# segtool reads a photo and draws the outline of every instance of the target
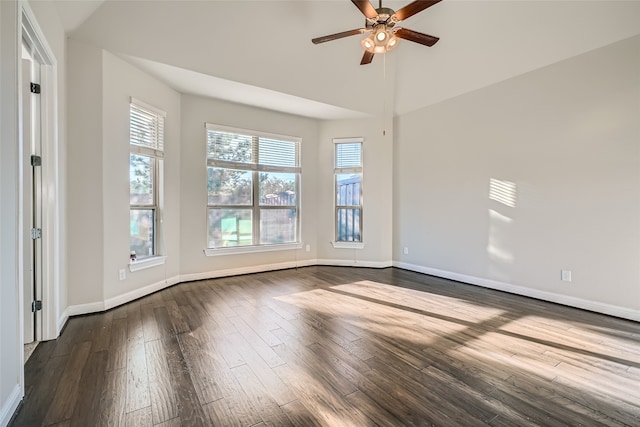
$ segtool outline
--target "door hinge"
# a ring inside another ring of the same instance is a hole
[[[35,300],[33,301],[32,302],[32,312],[34,312],[42,310],[42,301],[40,300]]]
[[[41,88],[40,84],[35,83],[31,82],[30,85],[30,92],[36,94],[40,94],[41,92]]]
[[[35,155],[31,155],[31,166],[41,166],[42,161],[41,156]]]
[[[33,240],[40,239],[42,235],[42,229],[40,228],[32,228],[31,231],[31,237]]]

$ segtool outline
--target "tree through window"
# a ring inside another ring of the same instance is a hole
[[[299,138],[262,133],[207,124],[207,158],[208,222],[207,247],[211,249],[230,247],[272,245],[299,242],[299,195],[301,170],[299,161],[300,142]]]

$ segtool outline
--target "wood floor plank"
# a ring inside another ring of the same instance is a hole
[[[206,425],[208,420],[198,400],[196,392],[189,373],[188,367],[178,341],[176,337],[170,337],[162,340],[165,348],[168,367],[171,382],[177,401],[178,412],[181,424],[185,427]]]
[[[229,318],[229,319],[246,341],[261,358],[271,367],[279,366],[285,363],[262,338],[256,334],[254,330],[249,327],[243,319],[237,316]]]
[[[300,401],[296,400],[281,406],[286,415],[294,426],[317,427],[322,427],[323,425]]]
[[[71,426],[86,426],[94,423],[95,417],[99,410],[102,391],[107,373],[106,368],[108,355],[107,351],[91,352],[87,359],[86,366],[82,371],[82,375],[78,384],[79,394],[71,421]]]
[[[214,426],[221,425],[232,427],[241,427],[244,425],[229,408],[227,401],[223,398],[213,401],[202,406]]]
[[[315,378],[309,373],[302,370],[296,369],[288,364],[284,364],[273,369],[283,380],[294,388],[302,405],[318,419],[321,424],[328,425],[366,425],[367,421],[367,417],[350,403],[337,394],[332,393],[330,388],[325,387],[321,380]]]
[[[149,381],[144,339],[142,335],[142,327],[139,321],[139,311],[136,322],[140,324],[135,326],[134,336],[129,339],[127,346],[127,385],[126,389],[127,399],[126,412],[132,412],[147,407],[151,405],[149,387]],[[133,319],[130,313],[129,320]]]
[[[125,426],[126,391],[127,375],[126,368],[115,370],[107,370],[105,380],[105,386],[101,394],[99,410],[96,417],[96,425],[101,426]]]
[[[166,301],[166,307],[173,329],[173,334],[179,334],[191,331],[190,330],[189,326],[185,320],[181,310],[178,305],[174,300]]]
[[[178,417],[178,402],[175,396],[170,376],[169,368],[166,355],[167,350],[162,340],[156,340],[145,343],[145,353],[147,362],[149,381],[150,399],[153,424],[158,424]]]
[[[216,364],[216,360],[209,356],[208,345],[207,340],[210,338],[204,333],[196,331],[190,334],[182,334],[177,337],[186,362],[189,368],[189,372],[197,394],[199,402],[203,405],[220,399],[225,396],[215,380],[219,377],[214,373],[219,369]]]
[[[126,350],[127,336],[127,321],[126,317],[113,318],[111,330],[111,336],[109,350],[109,355],[107,367],[108,371],[126,368],[127,354]]]
[[[82,371],[85,367],[91,347],[91,343],[86,341],[74,345],[72,349],[57,387],[53,400],[45,417],[45,424],[53,424],[67,420],[72,417],[77,402],[79,391],[79,385]]]
[[[143,335],[145,342],[156,340],[161,338],[161,336],[155,316],[153,304],[141,304],[140,308],[141,314],[141,318],[143,333]]]
[[[152,415],[152,411],[150,406],[143,408],[126,414],[125,423],[125,427],[153,427]]]
[[[231,369],[234,375],[260,415],[262,419],[266,424],[270,424],[278,426],[290,426],[292,425],[289,419],[284,413],[282,409],[272,397],[270,392],[265,388],[248,365],[244,365]]]
[[[332,387],[342,396],[348,395],[358,390],[354,382],[349,381],[350,374],[342,375],[347,370],[337,359],[329,358],[322,358],[310,348],[301,344],[293,337],[289,336],[286,332],[281,330],[283,332],[278,334],[284,342],[283,345],[275,346],[274,349],[288,364],[296,366],[300,369],[305,369],[314,372],[318,372],[321,377],[328,385]]]
[[[55,346],[55,341],[51,341],[39,344],[34,353],[25,367],[25,396],[23,401],[23,405],[14,422],[14,426],[29,426],[42,424],[44,418],[50,405],[54,398],[56,389],[69,357],[68,355],[64,356],[50,357]],[[36,361],[40,354],[47,359],[41,360],[36,365]],[[45,347],[50,347],[45,351]]]
[[[360,390],[356,390],[356,391],[346,396],[346,398],[353,406],[361,409],[363,413],[369,417],[372,423],[381,427],[396,427],[404,423],[377,403]]]
[[[138,426],[375,426],[425,425],[558,426],[575,425],[640,426],[640,323],[629,321],[393,268],[379,269],[315,266],[310,267],[182,283],[102,313],[70,318],[60,339],[39,344],[25,368],[25,398],[10,427],[43,425]]]
[[[92,342],[92,347],[91,352],[97,352],[104,351],[108,350],[111,344],[112,334],[113,316],[113,312],[109,311],[100,315],[100,322],[98,325],[98,329]]]

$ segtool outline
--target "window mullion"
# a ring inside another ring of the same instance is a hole
[[[214,171],[208,172],[209,182],[208,187],[215,200],[221,200],[215,205],[207,204],[209,211],[216,209],[217,213],[209,213],[209,249],[224,249],[228,246],[240,246],[299,242],[300,178],[301,170],[299,160],[300,140],[297,138],[266,134],[259,132],[207,124],[207,152],[206,165]],[[236,242],[228,237],[232,227],[227,225],[232,217],[243,217],[245,226],[244,232],[245,240]],[[244,179],[233,178],[233,170],[244,173]],[[249,211],[251,215],[251,228],[247,222]],[[226,203],[248,202],[241,206]],[[246,239],[249,231],[252,233],[251,239]],[[247,198],[249,187],[252,193]],[[247,186],[249,177],[252,182]],[[261,183],[261,178],[266,180]]]
[[[260,245],[260,215],[259,192],[259,171],[253,171],[253,187],[252,191],[253,215],[253,222],[252,226],[253,234],[253,238],[252,240],[254,245]]]

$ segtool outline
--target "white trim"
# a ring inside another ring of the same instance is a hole
[[[74,316],[93,313],[105,311],[105,305],[104,301],[75,305],[68,306],[66,311],[69,316]]]
[[[145,258],[131,262],[130,261],[129,268],[130,272],[134,272],[142,270],[161,265],[164,265],[167,258],[166,256],[155,256],[151,257]]]
[[[205,126],[206,130],[217,131],[246,135],[250,133],[254,136],[268,138],[278,139],[284,141],[301,143],[303,138],[294,136],[271,133],[252,129],[240,128],[232,127],[213,123],[209,123],[205,122]]]
[[[332,241],[331,243],[334,249],[364,249],[365,245],[364,242],[350,242]]]
[[[24,1],[21,4],[19,28],[20,34],[32,44],[38,56],[37,60],[41,65],[41,84],[43,89],[41,95],[41,153],[43,161],[42,168],[42,226],[47,238],[43,241],[42,254],[42,298],[43,304],[41,330],[39,331],[40,339],[48,340],[57,338],[59,331],[57,326],[62,269],[61,252],[63,238],[60,232],[61,218],[63,208],[60,204],[59,142],[58,135],[58,89],[57,60],[28,2]]]
[[[174,277],[163,280],[131,291],[105,300],[104,305],[104,309],[107,310],[135,300],[174,285],[180,282],[180,276],[174,276]]]
[[[394,261],[392,266],[404,269],[439,277],[453,280],[467,284],[474,285],[528,297],[581,309],[618,317],[638,322],[640,322],[640,311],[595,301],[587,300],[581,298],[539,290],[510,284],[489,279],[481,278],[433,268],[427,267],[396,261]]]
[[[279,270],[301,267],[317,265],[316,260],[312,259],[308,260],[303,260],[273,264],[267,264],[255,266],[237,268],[231,269],[210,271],[199,273],[180,275],[180,282],[185,282],[209,279],[256,273]]]
[[[301,243],[292,243],[288,244],[257,245],[229,247],[213,248],[204,249],[205,256],[217,256],[238,254],[255,253],[289,250],[298,250],[302,248],[303,244]]]
[[[392,261],[367,261],[351,259],[318,259],[316,265],[331,266],[346,266],[355,267],[378,268],[386,268],[394,266]]]
[[[20,385],[16,384],[14,388],[10,393],[5,403],[0,411],[0,426],[7,426],[12,417],[14,413],[18,407],[22,399],[22,394]]]
[[[58,319],[57,324],[57,335],[59,336],[61,332],[69,318],[69,308],[66,308]]]
[[[334,144],[343,143],[364,143],[364,137],[343,137],[341,138],[333,138],[332,140]]]
[[[147,110],[150,112],[158,114],[165,118],[167,117],[167,113],[164,111],[158,108],[139,100],[139,99],[132,97],[130,99],[130,103]]]
[[[135,300],[171,286],[179,283],[179,276],[174,276],[174,277],[154,283],[102,301],[91,303],[69,306],[67,310],[69,316],[74,316],[105,311],[118,306]]]

